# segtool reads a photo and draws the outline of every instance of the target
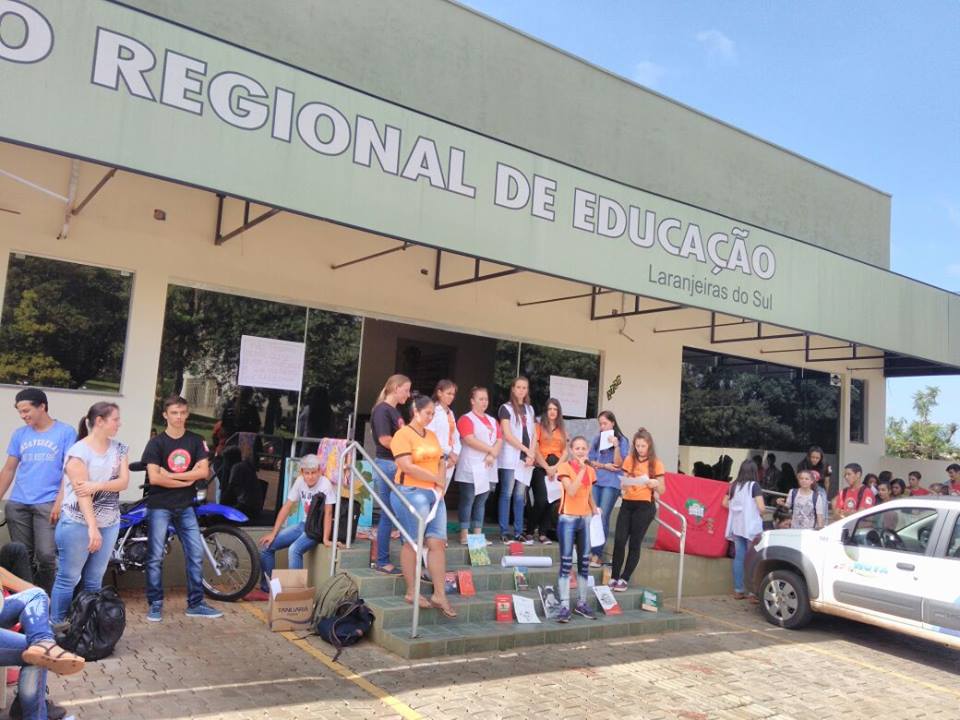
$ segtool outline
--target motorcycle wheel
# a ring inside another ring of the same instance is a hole
[[[205,551],[203,563],[203,585],[205,593],[212,599],[231,602],[240,599],[249,593],[258,583],[260,572],[259,551],[253,539],[242,529],[226,525],[218,525],[201,529],[204,540],[218,568],[213,567]]]

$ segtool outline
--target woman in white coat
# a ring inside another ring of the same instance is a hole
[[[758,479],[757,465],[751,460],[745,460],[741,465],[736,479],[731,485],[722,502],[724,507],[729,511],[725,535],[735,546],[735,556],[733,566],[734,598],[739,599],[749,598],[751,602],[759,602],[755,595],[746,595],[744,580],[744,564],[749,545],[762,531],[762,514],[765,508],[762,492]]]
[[[432,396],[435,406],[435,411],[433,419],[427,429],[431,430],[437,436],[445,457],[448,461],[447,480],[449,481],[453,474],[455,465],[461,452],[461,441],[454,414],[451,407],[458,389],[456,383],[448,379],[441,379],[436,385]]]

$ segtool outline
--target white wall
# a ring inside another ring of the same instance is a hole
[[[709,314],[693,309],[623,319],[590,322],[588,298],[521,308],[516,303],[568,295],[587,291],[585,286],[526,272],[478,284],[433,291],[434,250],[416,247],[334,272],[329,265],[397,246],[396,241],[284,213],[217,248],[213,241],[217,204],[214,194],[120,172],[72,223],[68,239],[56,240],[63,221],[63,203],[0,176],[2,204],[20,211],[20,216],[0,212],[0,283],[5,281],[7,264],[2,258],[14,251],[125,269],[134,273],[130,327],[120,398],[95,393],[55,390],[49,391],[52,414],[74,423],[94,400],[117,399],[123,410],[122,436],[136,456],[149,435],[168,283],[180,283],[434,327],[602,353],[600,404],[615,411],[625,431],[644,425],[653,433],[666,466],[675,468],[678,457],[680,375],[683,345],[798,365],[803,352],[762,355],[759,350],[799,348],[800,338],[711,345],[707,329],[659,334],[653,330],[705,325]],[[51,154],[0,143],[0,167],[65,195],[70,161]],[[883,381],[879,371],[858,374],[870,378],[868,444],[842,444],[841,458],[873,466],[883,453]],[[0,438],[6,438],[20,423],[12,408],[16,387],[0,386],[0,431]],[[444,255],[443,281],[469,276],[473,262]],[[83,197],[105,172],[103,168],[83,163],[78,197]],[[849,375],[847,365],[876,366],[876,362],[811,364],[812,369]],[[242,203],[230,200],[223,226],[228,230],[241,222]],[[605,390],[618,374],[623,383],[610,403],[605,402]],[[603,296],[600,309],[620,303],[620,295]],[[154,209],[166,210],[166,222],[153,220]],[[622,324],[632,340],[619,333]]]

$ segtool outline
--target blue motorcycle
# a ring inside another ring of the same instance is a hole
[[[260,572],[259,551],[256,543],[238,524],[247,522],[249,517],[235,508],[215,503],[205,503],[206,485],[198,483],[198,491],[194,504],[204,541],[203,585],[205,593],[213,599],[221,601],[236,601],[248,594],[258,583]],[[145,571],[148,553],[147,514],[145,498],[134,502],[121,504],[120,532],[110,562],[110,568],[118,575],[131,570]],[[168,553],[176,534],[172,525],[168,528],[164,546],[164,557]],[[130,471],[145,471],[143,463],[131,463]]]

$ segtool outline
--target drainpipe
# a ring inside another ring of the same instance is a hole
[[[63,225],[57,239],[62,240],[66,239],[68,235],[70,222],[75,201],[78,187],[80,171],[80,162],[75,159],[71,161],[71,169],[65,208]]]

